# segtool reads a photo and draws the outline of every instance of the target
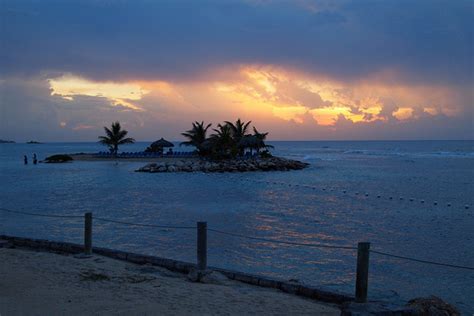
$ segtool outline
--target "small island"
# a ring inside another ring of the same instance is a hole
[[[213,129],[213,133],[208,136],[208,131],[212,125],[201,122],[194,122],[191,129],[181,134],[186,140],[179,145],[192,147],[194,151],[173,151],[174,144],[162,138],[152,143],[143,152],[124,152],[118,153],[119,146],[136,142],[133,138],[127,137],[129,131],[123,130],[119,122],[112,123],[111,128],[104,127],[105,136],[99,136],[99,142],[108,147],[108,152],[101,152],[93,154],[82,153],[70,155],[73,160],[91,161],[108,160],[137,161],[149,162],[135,171],[140,172],[156,173],[167,172],[240,172],[263,171],[279,171],[300,170],[306,168],[310,164],[299,161],[273,156],[269,149],[274,147],[266,143],[267,132],[260,132],[254,127],[250,133],[250,123],[238,119],[234,122],[226,121]],[[72,160],[63,160],[52,159],[56,162],[64,162]]]
[[[43,161],[46,163],[61,163],[70,162],[74,159],[69,155],[59,154],[57,155],[53,155],[48,157]]]
[[[6,140],[0,139],[0,144],[15,143],[15,141],[10,140]]]

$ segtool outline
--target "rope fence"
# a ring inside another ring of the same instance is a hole
[[[448,267],[461,269],[474,270],[474,267],[456,265],[443,263],[436,262],[418,259],[413,258],[409,257],[391,254],[379,251],[373,250],[370,251],[370,252],[381,255],[394,258],[407,260],[410,261],[428,264],[442,266]]]
[[[351,246],[332,245],[316,243],[305,243],[277,240],[246,235],[209,228],[207,226],[207,222],[198,222],[196,226],[184,226],[162,225],[144,224],[121,221],[97,217],[93,217],[91,212],[86,213],[82,216],[76,215],[68,215],[44,214],[12,210],[4,208],[0,208],[1,212],[32,216],[56,218],[84,218],[84,251],[85,255],[92,255],[92,226],[93,220],[123,225],[167,229],[197,229],[197,266],[200,271],[207,270],[207,231],[219,234],[244,239],[260,241],[271,243],[302,247],[325,248],[347,250],[357,250],[356,283],[356,302],[367,302],[369,258],[370,253],[414,262],[453,268],[469,270],[474,270],[474,267],[457,265],[437,262],[425,260],[392,254],[376,250],[370,250],[370,242],[359,242],[357,247]]]
[[[29,212],[19,211],[3,208],[0,208],[0,211],[11,213],[19,214],[23,215],[36,216],[41,217],[60,218],[82,218],[85,216],[81,215],[65,215],[47,214],[33,213]]]
[[[102,218],[94,217],[94,220],[105,222],[115,223],[118,224],[131,226],[150,227],[154,228],[171,229],[196,229],[196,227],[192,226],[177,226],[163,225],[143,224],[126,222]]]

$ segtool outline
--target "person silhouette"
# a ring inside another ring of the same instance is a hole
[[[36,166],[37,162],[37,156],[34,152],[33,158],[33,162]]]
[[[27,165],[28,163],[28,159],[26,155],[24,155],[24,164]]]

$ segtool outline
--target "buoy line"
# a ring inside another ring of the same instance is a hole
[[[313,190],[321,190],[327,192],[333,192],[338,190],[331,187],[319,187],[308,185],[295,184],[282,182],[272,181],[259,180],[247,179],[243,179],[243,181],[253,182],[258,183],[263,183],[271,185],[277,185],[291,187],[300,187]],[[347,189],[343,189],[341,192],[347,196],[347,194],[351,195],[350,194]],[[412,197],[406,200],[412,203],[417,199]],[[433,201],[432,206],[439,206],[439,201]],[[470,204],[465,204],[463,209],[470,209]],[[399,196],[399,201],[405,201],[405,198],[403,196]],[[360,192],[357,191],[353,193],[356,196],[361,196]],[[452,207],[452,202],[446,203],[446,207]],[[425,204],[425,199],[421,199],[418,201],[422,204]],[[362,195],[369,198],[370,194],[367,192]],[[382,195],[379,194],[375,196],[377,199],[381,199]],[[394,200],[393,196],[388,196],[388,200]]]

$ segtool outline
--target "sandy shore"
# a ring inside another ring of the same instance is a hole
[[[196,157],[137,157],[119,157],[121,156],[115,158],[111,157],[99,157],[93,154],[72,154],[68,156],[70,156],[77,161],[114,161],[137,162],[165,162],[172,163],[183,160],[190,161],[195,161],[200,159]]]
[[[0,249],[0,315],[112,314],[123,315],[241,315],[255,314],[264,315],[340,315],[340,310],[333,306],[302,298],[275,290],[251,286],[217,276],[211,284],[195,283],[188,281],[184,275],[171,272],[165,269],[146,265],[142,266],[98,256],[86,259],[78,259],[73,256],[56,254],[19,249]]]

